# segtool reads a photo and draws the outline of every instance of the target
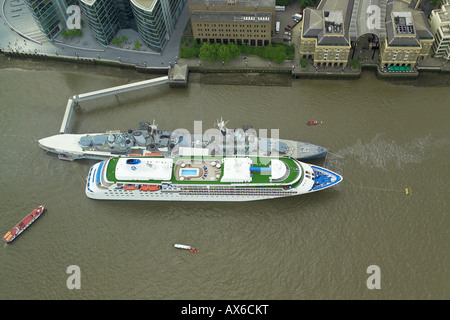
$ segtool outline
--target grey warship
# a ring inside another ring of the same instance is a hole
[[[65,160],[91,159],[102,160],[116,156],[134,156],[154,154],[159,154],[169,157],[187,156],[191,155],[212,156],[249,155],[288,156],[300,160],[323,158],[327,155],[329,149],[309,143],[291,140],[261,137],[257,135],[253,127],[247,125],[237,129],[228,129],[224,120],[220,119],[214,124],[218,128],[214,130],[209,129],[203,134],[192,134],[182,129],[171,131],[160,131],[154,119],[152,123],[146,122],[139,122],[139,129],[123,131],[115,130],[102,133],[80,134],[61,134],[41,139],[38,142],[41,148],[49,152],[56,153],[60,159]]]

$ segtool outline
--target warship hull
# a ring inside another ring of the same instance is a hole
[[[144,156],[150,153],[159,153],[167,157],[173,157],[189,155],[218,156],[227,156],[238,155],[243,156],[252,155],[273,156],[277,155],[290,157],[300,160],[316,159],[325,157],[328,152],[326,148],[306,142],[282,139],[262,138],[249,131],[241,131],[235,137],[234,132],[222,127],[217,136],[206,136],[174,131],[161,131],[147,123],[140,123],[140,128],[136,130],[129,130],[125,132],[116,130],[100,133],[78,134],[59,134],[38,140],[39,146],[45,151],[57,154],[60,159],[71,161],[81,159],[103,160],[117,156]],[[230,132],[234,133],[230,139]]]

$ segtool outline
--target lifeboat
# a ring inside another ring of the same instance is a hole
[[[3,241],[7,243],[10,243],[26,229],[38,218],[39,218],[44,211],[44,206],[42,205],[35,209],[29,214],[11,230],[6,233],[3,237]]]
[[[318,124],[318,121],[314,120],[315,121],[309,121],[308,120],[307,125],[314,125]]]
[[[140,187],[140,191],[157,191],[161,188],[157,185],[141,185]]]
[[[137,188],[137,186],[135,185],[126,185],[122,188],[125,190],[132,191],[132,190],[136,190]]]
[[[163,154],[159,153],[145,153],[145,156],[165,156]]]

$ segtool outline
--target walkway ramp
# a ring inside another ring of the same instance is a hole
[[[119,94],[120,93],[132,91],[163,84],[169,83],[169,77],[167,76],[160,77],[129,84],[104,89],[82,94],[76,95],[70,98],[69,99],[66,108],[65,114],[61,125],[60,132],[62,134],[68,133],[67,132],[74,106],[78,104],[78,102],[93,99]]]

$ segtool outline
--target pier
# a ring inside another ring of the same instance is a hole
[[[178,80],[180,79],[175,79],[170,75],[165,76],[152,79],[129,84],[104,89],[82,94],[76,95],[68,99],[66,109],[60,130],[60,134],[65,134],[67,133],[73,111],[75,107],[79,106],[79,102],[113,95],[116,95],[120,93],[132,91],[150,87],[168,83],[171,84],[173,80]],[[182,80],[182,82],[187,82],[187,77]]]

